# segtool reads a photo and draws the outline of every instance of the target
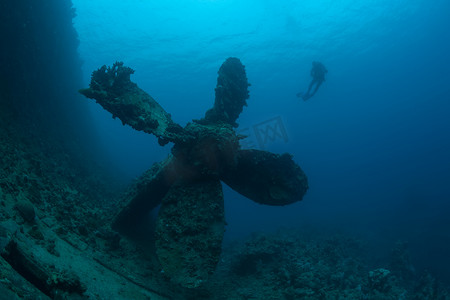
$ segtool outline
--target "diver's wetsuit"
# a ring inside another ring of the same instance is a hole
[[[305,95],[302,96],[303,100],[307,100],[313,96],[316,93],[320,86],[325,80],[325,75],[328,71],[322,63],[314,61],[312,64],[313,64],[313,66],[311,70],[311,75],[313,78]],[[314,84],[316,85],[314,90],[312,94],[310,94],[312,88],[313,88]]]

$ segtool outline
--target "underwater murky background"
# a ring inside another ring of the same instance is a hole
[[[310,188],[303,201],[286,207],[272,207],[255,204],[228,188],[224,187],[227,225],[226,239],[245,236],[252,232],[273,230],[282,226],[319,226],[354,230],[373,241],[382,249],[398,239],[408,240],[412,251],[423,267],[444,270],[450,268],[450,222],[448,218],[450,194],[450,68],[449,3],[445,1],[273,1],[91,1],[75,0],[77,15],[73,22],[81,40],[79,50],[83,63],[84,80],[87,87],[90,72],[102,65],[119,60],[135,69],[132,79],[157,100],[182,125],[194,118],[200,118],[213,103],[215,82],[219,65],[229,56],[239,57],[245,65],[251,86],[248,105],[238,120],[242,133],[249,135],[247,146],[279,153],[290,152],[309,177]],[[111,118],[110,114],[94,103],[89,103],[97,130],[111,160],[128,179],[136,176],[169,153],[170,146],[160,147],[156,138],[136,131]],[[295,97],[296,93],[306,89],[310,81],[309,71],[313,60],[322,61],[329,71],[326,81],[311,100],[304,102]],[[258,140],[254,134],[258,130],[269,135],[265,140]],[[286,130],[286,135],[281,134],[273,119]]]
[[[81,234],[86,239],[98,244],[96,230],[115,212],[115,197],[154,163],[163,160],[170,152],[171,145],[160,146],[155,137],[125,126],[94,102],[78,94],[78,89],[87,87],[93,70],[120,60],[136,71],[131,79],[158,101],[177,123],[182,125],[199,118],[213,105],[218,69],[228,56],[238,57],[245,66],[250,85],[250,98],[238,121],[238,132],[249,136],[241,142],[243,147],[292,154],[308,177],[309,189],[303,201],[283,207],[264,206],[247,199],[224,185],[226,227],[223,259],[210,291],[221,290],[222,280],[236,280],[226,270],[236,250],[228,248],[237,239],[248,239],[254,232],[275,233],[271,238],[251,237],[249,251],[279,243],[299,259],[315,253],[319,262],[329,255],[316,249],[337,248],[337,260],[349,271],[348,257],[359,259],[352,251],[358,248],[343,237],[355,236],[363,240],[373,268],[384,267],[393,249],[406,248],[411,257],[402,262],[408,274],[427,271],[450,287],[450,33],[450,1],[401,0],[339,1],[250,0],[96,1],[80,0],[64,1],[35,2],[23,0],[0,3],[1,36],[0,69],[0,154],[0,222],[7,221],[16,215],[7,210],[17,201],[28,198],[42,212],[39,217],[55,215],[58,227]],[[321,61],[328,69],[326,80],[315,96],[306,102],[296,97],[297,93],[307,90],[310,80],[311,61]],[[312,239],[309,244],[293,232],[279,232],[280,227],[304,230],[304,235],[331,237],[326,243]],[[260,270],[282,269],[291,254],[287,254],[285,262]],[[290,274],[306,274],[293,259],[297,269]],[[332,273],[317,266],[315,274]],[[336,232],[344,236],[338,241],[334,240]],[[343,285],[333,290],[338,292],[349,287]],[[257,272],[247,277],[257,281]],[[108,207],[103,213],[96,206]],[[346,245],[350,251],[339,252]]]

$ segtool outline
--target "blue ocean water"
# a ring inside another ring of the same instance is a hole
[[[303,201],[286,207],[259,206],[224,186],[227,225],[226,239],[245,236],[252,232],[272,230],[284,226],[319,226],[350,229],[376,241],[380,246],[391,244],[398,239],[407,239],[418,259],[427,260],[424,264],[450,268],[450,259],[446,256],[450,248],[450,137],[450,17],[450,3],[446,0],[426,1],[422,0],[320,1],[231,0],[117,1],[97,1],[73,0],[77,15],[73,22],[81,40],[79,50],[82,59],[86,87],[91,72],[104,64],[110,65],[118,59],[135,70],[132,80],[151,95],[170,113],[175,121],[183,125],[195,118],[201,118],[213,102],[218,68],[228,56],[239,57],[245,66],[251,87],[249,103],[238,120],[240,131],[250,135],[246,145],[278,153],[290,152],[308,176],[310,188]],[[162,160],[170,151],[170,146],[160,147],[156,138],[124,126],[94,102],[90,102],[90,108],[96,122],[96,128],[109,156],[126,178],[137,177],[153,163]],[[295,94],[306,90],[310,81],[311,62],[316,60],[322,62],[328,69],[326,80],[314,97],[304,103]],[[258,140],[257,133],[270,133],[266,140]]]

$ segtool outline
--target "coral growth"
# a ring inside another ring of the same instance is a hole
[[[152,209],[161,204],[157,224],[156,253],[164,271],[174,281],[185,287],[196,288],[206,281],[213,272],[220,258],[220,246],[225,228],[223,196],[220,181],[222,180],[238,192],[259,203],[273,205],[285,205],[301,200],[308,189],[306,176],[289,154],[278,155],[263,151],[239,150],[239,137],[233,128],[249,97],[248,84],[244,66],[238,58],[227,58],[219,70],[214,107],[206,112],[205,118],[188,123],[184,128],[172,121],[170,116],[153,98],[130,81],[129,75],[134,71],[117,62],[111,67],[104,66],[93,72],[90,87],[79,91],[85,96],[94,99],[114,116],[134,128],[156,136],[161,145],[173,142],[172,154],[165,162],[157,164],[144,174],[138,182],[130,187],[124,198],[125,203],[112,225],[114,229],[124,234],[129,234],[133,226],[139,226],[137,218],[141,219]]]
[[[337,235],[325,232],[322,233],[284,229],[272,234],[259,234],[255,235],[243,243],[233,244],[224,249],[222,260],[216,273],[205,288],[192,296],[193,299],[312,299],[365,299],[369,300],[388,299],[449,299],[449,289],[440,283],[428,273],[406,280],[397,274],[397,269],[389,270],[383,266],[388,264],[388,259],[381,267],[373,269],[371,260],[365,254],[367,250],[365,241],[344,235]]]

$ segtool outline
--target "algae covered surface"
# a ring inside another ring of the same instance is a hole
[[[93,179],[83,179],[81,186],[75,179],[69,180],[53,171],[37,177],[37,170],[28,162],[29,157],[38,160],[41,156],[29,152],[30,142],[26,152],[17,152],[21,143],[10,139],[8,143],[2,144],[2,162],[10,165],[1,172],[0,204],[1,288],[4,294],[13,297],[28,297],[41,295],[41,299],[54,299],[60,295],[66,299],[102,299],[106,297],[116,299],[161,299],[449,299],[448,287],[431,274],[415,270],[408,253],[407,243],[392,244],[390,254],[381,260],[373,260],[370,242],[352,235],[331,233],[317,229],[285,229],[270,233],[259,233],[242,240],[220,243],[223,226],[224,212],[222,199],[211,195],[220,195],[220,188],[215,181],[197,188],[191,183],[185,187],[181,182],[164,199],[167,203],[161,223],[155,225],[160,243],[165,243],[158,249],[119,236],[108,228],[120,201],[109,198],[114,208],[108,208],[89,193]],[[217,267],[191,270],[183,268],[179,261],[194,259],[204,251],[205,256],[221,251]],[[191,249],[178,249],[179,257],[173,257],[174,251],[165,252],[165,247],[171,247],[171,239],[189,239],[189,232],[196,232]],[[183,288],[177,281],[185,282],[196,277],[191,273],[184,276],[185,272],[201,271],[209,273],[198,278],[209,278],[200,284],[194,281],[195,288]],[[202,218],[214,218],[219,226],[206,228],[199,227]],[[160,258],[167,259],[166,266],[174,266],[163,273],[159,261],[155,258],[158,250]],[[203,213],[202,205],[215,207],[215,215]],[[193,215],[185,215],[179,204],[192,211]],[[219,237],[214,243],[201,244],[214,236]],[[41,158],[40,170],[49,162]],[[180,197],[177,193],[182,193],[184,202],[173,201]],[[53,158],[63,167],[63,158]],[[28,273],[36,274],[37,280],[32,280]],[[205,201],[198,202],[199,197],[206,197]],[[28,272],[16,272],[24,267]],[[30,178],[17,176],[25,173]],[[15,152],[8,150],[14,144]],[[97,189],[96,196],[103,193]],[[46,195],[65,195],[50,197]]]
[[[383,261],[374,261],[370,243],[363,238],[335,232],[331,229],[316,230],[290,229],[286,228],[270,233],[256,233],[247,239],[230,244],[224,251],[222,261],[207,289],[196,295],[205,299],[450,299],[449,288],[427,272],[413,272],[414,266],[408,261],[409,253],[403,242],[396,243]]]
[[[332,9],[343,8],[342,14],[358,14],[338,37],[346,43],[327,43],[337,39],[326,37],[326,28],[336,28],[343,20],[336,14],[331,25],[320,28],[322,13],[313,13],[315,26],[305,26],[316,5],[301,7],[294,1],[281,5],[270,1],[242,2],[233,2],[232,20],[222,20],[227,2],[201,0],[195,7],[214,8],[208,16],[219,21],[217,28],[182,32],[159,25],[183,20],[195,27],[200,10],[189,11],[187,1],[174,8],[165,2],[157,3],[166,10],[144,8],[157,2],[127,1],[120,7],[112,0],[96,14],[95,7],[103,1],[82,1],[52,0],[40,3],[26,0],[1,2],[0,11],[2,45],[0,57],[0,299],[196,299],[370,299],[450,299],[447,206],[438,206],[439,201],[448,202],[448,136],[447,75],[448,55],[439,56],[439,51],[447,53],[439,28],[448,28],[436,13],[423,27],[418,14],[442,9],[442,1],[431,4],[390,2],[386,7],[395,7],[395,18],[381,6],[371,6],[370,18],[361,14],[368,11],[336,3]],[[312,101],[294,103],[299,81],[306,86],[311,59],[323,59],[330,73]],[[146,34],[131,41],[127,39],[142,31],[126,27],[158,21],[158,27],[142,29]],[[146,22],[128,22],[133,10],[126,5],[138,5]],[[117,162],[130,166],[137,161],[139,166],[128,178]],[[128,135],[140,134],[148,143],[130,142]],[[245,32],[231,32],[238,28],[228,24],[245,24]],[[369,43],[358,52],[351,42]],[[116,137],[124,148],[104,142]],[[276,123],[267,122],[273,113],[281,114]],[[73,20],[88,22],[75,31]],[[249,147],[252,132],[261,138]],[[261,14],[261,24],[251,24]],[[270,34],[269,29],[287,32]],[[352,24],[357,20],[368,20],[362,24]],[[265,42],[253,40],[267,36]]]

